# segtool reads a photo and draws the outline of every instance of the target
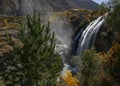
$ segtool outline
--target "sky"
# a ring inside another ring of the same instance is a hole
[[[104,2],[102,1],[107,2],[109,0],[92,0],[98,3],[99,4],[101,4],[101,2]]]

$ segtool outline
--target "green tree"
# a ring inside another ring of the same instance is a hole
[[[109,14],[106,19],[107,24],[109,28],[108,30],[108,34],[109,32],[112,36],[113,41],[115,41],[120,42],[120,37],[119,39],[120,31],[120,5],[117,1],[117,0],[114,1],[114,0],[113,1],[113,9],[110,13],[109,11]]]
[[[51,34],[49,24],[46,26],[42,25],[40,19],[40,15],[39,15],[35,13],[34,14],[33,16],[27,15],[27,19],[26,22],[22,23],[20,28],[18,32],[18,39],[13,39],[12,37],[8,37],[9,41],[9,43],[12,47],[12,51],[6,55],[6,57],[5,61],[3,61],[2,65],[4,66],[0,68],[0,75],[5,83],[6,86],[54,86],[56,81],[57,75],[58,77],[58,72],[61,70],[62,66],[61,58],[59,56],[54,50],[55,48],[55,42],[54,33]]]
[[[76,57],[76,56],[72,58],[74,58],[72,63],[77,62],[73,65],[78,65],[79,70],[78,77],[79,79],[80,77],[81,84],[84,86],[98,86],[98,84],[96,76],[98,73],[99,61],[98,60],[99,58],[97,54],[96,53],[95,49],[91,49],[89,50],[85,50],[81,55]]]
[[[107,18],[107,22],[110,27],[111,25],[111,28],[116,29],[114,30],[120,31],[120,24],[119,26],[120,22],[120,5],[115,5],[114,10],[113,8],[112,12],[110,12]]]
[[[101,15],[103,15],[109,11],[110,11],[110,10],[107,5],[107,3],[103,2],[99,5],[99,11]]]

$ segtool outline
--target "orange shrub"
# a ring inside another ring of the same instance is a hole
[[[99,54],[101,61],[101,66],[103,71],[106,71],[104,72],[110,76],[108,77],[112,77],[115,82],[120,83],[120,44],[119,43],[115,43],[110,49],[107,53],[101,53]]]
[[[67,71],[66,74],[67,75],[63,77],[63,79],[68,86],[80,86],[80,84],[79,80],[75,77],[73,77],[71,72],[69,71]]]

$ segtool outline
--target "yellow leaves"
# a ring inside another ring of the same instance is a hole
[[[12,47],[8,45],[5,45],[1,47],[0,50],[0,56],[3,56],[4,53],[8,53],[11,49],[12,51]]]
[[[17,29],[19,26],[20,25],[16,22],[17,23],[13,22],[8,21],[10,22],[8,22],[7,18],[6,20],[5,18],[3,22],[5,27],[12,29]]]
[[[116,80],[119,80],[120,73],[118,72],[120,72],[119,67],[120,69],[120,44],[119,43],[115,43],[110,49],[107,53],[100,53],[99,56],[101,61],[100,65],[101,63],[101,68],[103,69],[101,69],[104,74],[105,72],[105,75],[99,74],[102,76],[100,77],[102,81],[101,83],[104,83],[105,82],[104,77],[106,80],[106,82],[110,83],[110,84],[114,82],[115,81],[116,83]]]
[[[5,25],[9,27],[9,25],[6,19],[4,19],[4,21]]]
[[[4,55],[3,54],[7,53],[13,49],[11,47],[7,45],[8,43],[7,42],[7,38],[6,33],[7,31],[9,35],[15,35],[17,31],[16,31],[19,27],[20,26],[18,22],[22,19],[24,18],[20,17],[10,16],[6,16],[2,15],[4,16],[0,16],[0,57]],[[19,43],[19,40],[16,40],[12,39],[13,43],[15,40],[15,42],[18,46],[19,47],[23,47],[23,45],[20,41]]]
[[[113,55],[113,54],[117,54],[120,53],[120,44],[119,43],[115,43],[114,46],[112,46],[109,52],[109,53]]]
[[[67,71],[66,74],[67,75],[63,77],[63,79],[68,86],[80,86],[80,84],[79,80],[75,77],[73,77],[71,72],[69,71]]]
[[[14,44],[16,45],[20,48],[23,48],[24,45],[20,40],[13,37],[11,37],[12,42],[16,43]]]
[[[111,60],[112,57],[112,61],[114,56],[114,59],[117,59],[117,58],[115,58],[115,57],[118,57],[120,55],[120,44],[119,43],[116,43],[111,47],[108,53],[99,53],[100,58],[102,61],[108,61],[109,62]],[[116,61],[116,60],[115,61]]]

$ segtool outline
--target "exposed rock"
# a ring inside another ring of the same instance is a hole
[[[29,14],[33,13],[33,10],[37,10],[39,12],[55,12],[62,11],[70,9],[75,9],[82,8],[95,10],[98,9],[98,4],[97,4],[91,0],[0,0],[0,14],[10,14],[19,15],[23,15],[27,13]]]

